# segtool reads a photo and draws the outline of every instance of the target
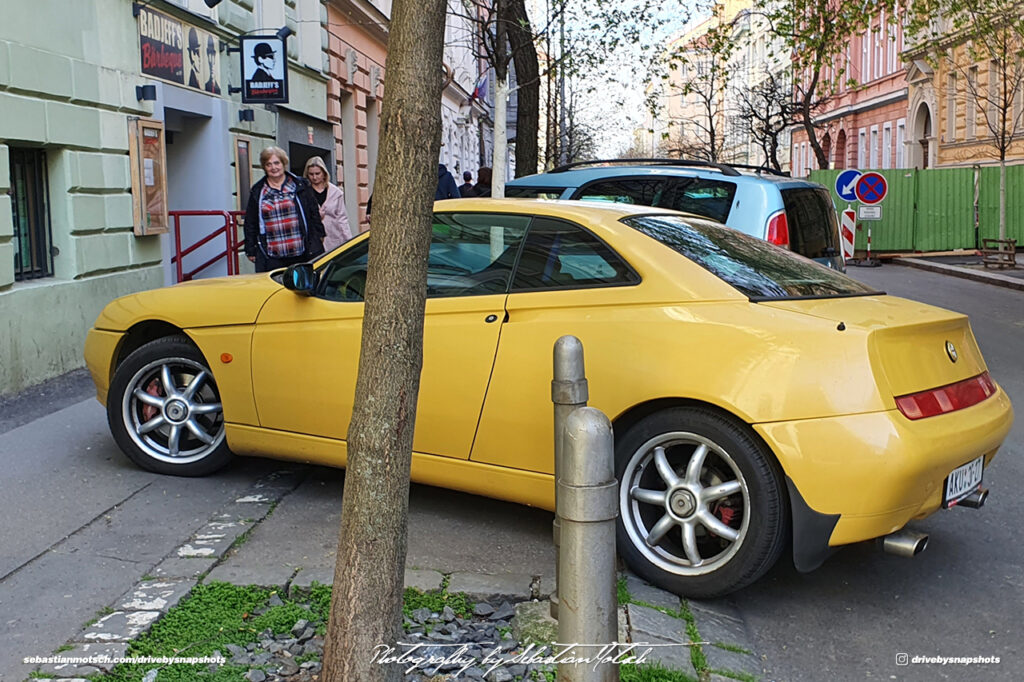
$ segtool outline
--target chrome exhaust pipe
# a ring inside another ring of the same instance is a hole
[[[976,491],[957,502],[957,506],[961,506],[973,509],[980,509],[985,503],[989,494],[989,490],[985,489],[981,489]]]
[[[908,558],[914,557],[921,552],[928,546],[929,535],[905,529],[902,529],[886,536],[882,537],[882,549],[887,553]]]

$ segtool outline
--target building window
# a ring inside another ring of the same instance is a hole
[[[874,72],[873,74],[875,79],[881,77],[882,73],[883,60],[882,59],[882,44],[881,46],[883,32],[883,28],[880,24],[873,32],[873,50]]]
[[[1009,104],[1004,98],[999,89],[999,82],[998,66],[997,62],[993,60],[989,64],[987,89],[988,103],[988,109],[986,125],[991,133],[1002,127],[997,123],[1000,119],[998,113],[1001,109]]]
[[[886,169],[890,168],[892,141],[892,130],[891,123],[886,123],[883,127],[882,145],[881,154],[881,165],[882,169]]]
[[[874,169],[878,168],[878,153],[879,149],[878,130],[878,126],[872,126],[870,132],[870,146],[869,161],[870,165],[869,168]]]
[[[957,77],[955,73],[950,73],[947,78],[946,129],[946,142],[954,142],[956,139],[956,130],[957,126],[956,115]]]
[[[870,55],[871,29],[869,28],[862,37],[862,44],[861,77],[860,82],[864,83],[870,80]]]
[[[901,119],[897,122],[896,135],[896,148],[895,152],[896,156],[895,168],[904,168],[904,154],[905,132],[905,121]]]
[[[14,235],[14,268],[16,281],[53,276],[52,240],[49,209],[46,156],[44,150],[9,148]]]
[[[865,168],[867,160],[866,154],[867,150],[866,137],[866,130],[862,128],[859,130],[858,137],[858,147],[857,168]]]

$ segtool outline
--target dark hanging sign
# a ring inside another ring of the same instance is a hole
[[[182,22],[177,19],[143,6],[138,14],[142,74],[211,94],[221,94],[219,39],[211,33]]]
[[[287,70],[287,54],[284,40],[273,35],[269,36],[244,36],[240,38],[241,70],[243,80],[242,95],[243,103],[288,103]]]

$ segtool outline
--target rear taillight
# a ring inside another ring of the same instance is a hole
[[[771,216],[768,221],[766,239],[768,242],[788,249],[790,246],[788,223],[785,210],[780,210]]]
[[[945,386],[895,398],[898,409],[909,419],[915,420],[951,412],[971,406],[981,402],[995,393],[996,388],[988,373],[988,371],[972,378]]]

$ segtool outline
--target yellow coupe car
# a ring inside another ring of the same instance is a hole
[[[802,571],[815,569],[839,545],[883,537],[894,551],[912,555],[925,544],[902,529],[908,522],[955,505],[981,507],[984,472],[1012,425],[1009,397],[989,376],[966,316],[879,292],[814,262],[705,219],[650,207],[516,200],[468,199],[436,203],[428,276],[423,365],[412,466],[412,480],[553,510],[552,346],[566,333],[583,341],[591,403],[613,421],[620,496],[617,548],[634,571],[665,588],[693,597],[719,596],[755,581],[776,561],[791,537],[794,564]],[[196,281],[119,298],[106,307],[87,336],[86,359],[116,442],[134,463],[155,472],[191,476],[213,473],[234,455],[255,455],[344,467],[358,358],[369,235],[364,234],[312,263],[273,273]]]

